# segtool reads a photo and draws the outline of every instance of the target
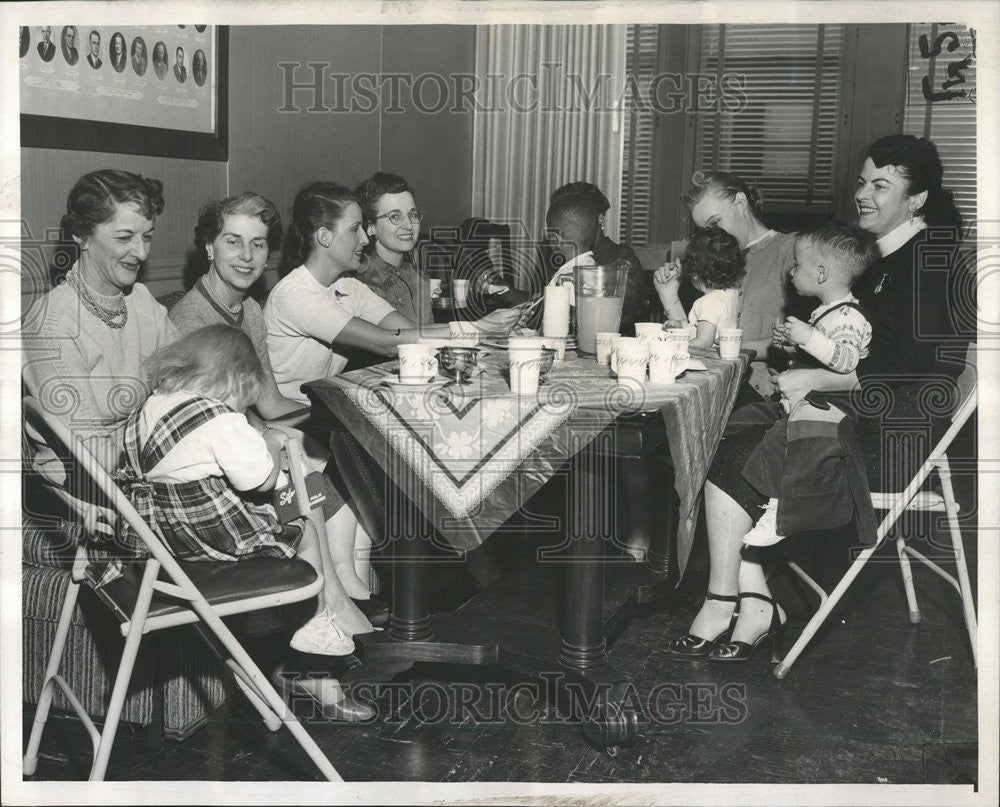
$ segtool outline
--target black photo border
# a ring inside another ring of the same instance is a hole
[[[228,108],[229,26],[217,26],[216,37],[216,131],[212,133],[192,132],[183,130],[82,120],[71,120],[60,117],[20,114],[21,147],[29,147],[92,151],[225,162],[228,158]]]

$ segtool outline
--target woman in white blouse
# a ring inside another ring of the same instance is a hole
[[[272,289],[264,309],[269,355],[281,395],[305,403],[309,401],[301,389],[302,383],[338,375],[347,366],[349,348],[358,348],[395,358],[397,345],[415,342],[419,336],[449,337],[448,325],[418,325],[401,314],[357,278],[343,276],[360,268],[363,248],[370,242],[363,225],[363,213],[352,191],[334,182],[314,182],[301,190],[293,203],[289,250],[301,263]],[[481,331],[505,333],[516,321],[520,313],[516,308],[494,312],[475,323]]]

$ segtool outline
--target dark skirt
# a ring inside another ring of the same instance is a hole
[[[948,421],[938,418],[916,425],[912,420],[876,418],[859,418],[854,429],[861,449],[869,486],[873,491],[896,492],[904,489],[948,425]],[[752,487],[743,476],[742,470],[748,458],[761,441],[769,426],[755,425],[723,437],[709,470],[708,480],[730,496],[757,523],[769,498]]]

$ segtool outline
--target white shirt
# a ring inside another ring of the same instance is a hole
[[[689,323],[697,326],[698,322],[703,321],[713,324],[716,328],[716,342],[718,338],[720,329],[738,328],[741,302],[740,291],[736,289],[711,289],[693,302],[689,315]]]
[[[911,219],[905,220],[876,241],[880,254],[884,257],[896,251],[927,226],[922,216],[916,216]]]
[[[234,489],[243,491],[256,489],[267,480],[273,469],[273,460],[262,435],[253,428],[242,413],[233,412],[218,415],[183,437],[146,476],[152,481],[187,482],[213,477],[225,477]],[[173,408],[199,395],[186,391],[151,395],[143,405],[139,427],[140,445],[145,444],[154,425]]]
[[[558,285],[567,276],[572,278],[574,269],[577,265],[584,266],[596,266],[597,264],[592,251],[589,250],[579,254],[562,265],[549,282],[548,285]]]
[[[332,348],[332,343],[353,316],[377,324],[396,309],[356,278],[342,277],[329,286],[323,286],[304,266],[300,266],[283,278],[270,292],[264,310],[264,322],[267,334],[268,351],[276,382],[283,396],[307,404],[309,398],[299,389],[303,383],[334,376],[343,371],[349,359]]]

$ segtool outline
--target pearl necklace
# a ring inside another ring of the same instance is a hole
[[[214,289],[207,274],[204,279],[204,285],[215,302],[221,307],[227,311],[233,316],[238,316],[242,308],[243,301],[241,300],[233,306],[229,305],[222,301]]]
[[[66,275],[66,282],[74,289],[85,308],[109,327],[113,329],[121,329],[125,327],[128,318],[128,314],[123,291],[119,296],[118,300],[119,304],[117,309],[110,309],[103,306],[95,299],[98,295],[89,288],[80,274],[78,269],[75,265]]]

